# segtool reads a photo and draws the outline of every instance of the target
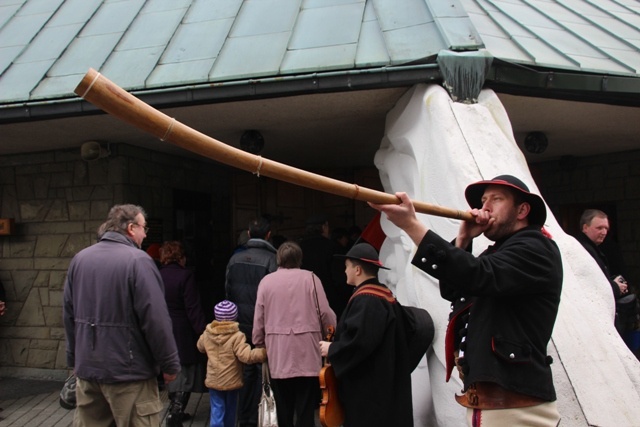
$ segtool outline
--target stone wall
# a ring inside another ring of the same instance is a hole
[[[614,236],[618,243],[628,272],[627,280],[638,288],[640,284],[640,224],[637,219],[640,207],[640,150],[587,157],[566,157],[559,160],[531,165],[532,173],[543,196],[559,222],[576,221],[583,208],[605,205],[612,208],[607,214],[615,217]],[[572,219],[566,216],[573,215]]]
[[[0,376],[44,376],[63,376],[66,372],[65,337],[62,321],[63,286],[68,265],[72,257],[79,251],[95,242],[97,227],[104,221],[111,206],[120,203],[130,203],[142,205],[150,216],[163,220],[163,238],[171,238],[173,219],[172,199],[173,189],[184,189],[212,194],[228,191],[228,171],[209,162],[171,156],[125,145],[112,145],[110,157],[89,162],[81,161],[78,149],[6,156],[0,157],[0,218],[15,218],[16,228],[12,236],[0,236],[0,277],[7,294],[7,312],[0,320]]]

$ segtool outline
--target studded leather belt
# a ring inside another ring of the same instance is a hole
[[[511,391],[504,388],[495,383],[487,382],[478,382],[470,385],[464,394],[455,396],[457,402],[464,407],[475,409],[506,409],[528,407],[534,406],[547,402],[544,400],[531,396]]]

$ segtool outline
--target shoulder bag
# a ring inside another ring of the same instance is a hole
[[[269,363],[265,362],[262,365],[262,393],[259,405],[259,412],[258,427],[278,427],[276,404],[270,384],[270,380],[268,364]]]

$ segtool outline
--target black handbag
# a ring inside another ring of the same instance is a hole
[[[74,374],[71,374],[66,380],[60,392],[59,397],[59,403],[62,408],[66,409],[71,410],[76,408],[76,378]]]

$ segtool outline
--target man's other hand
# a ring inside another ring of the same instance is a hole
[[[167,384],[176,379],[177,375],[178,374],[171,374],[163,373],[163,376],[165,384]]]

